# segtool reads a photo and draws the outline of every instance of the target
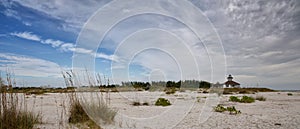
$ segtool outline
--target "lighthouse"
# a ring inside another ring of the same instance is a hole
[[[239,88],[240,87],[240,83],[233,81],[233,78],[231,74],[229,74],[229,77],[228,75],[227,80],[224,84],[224,88]]]

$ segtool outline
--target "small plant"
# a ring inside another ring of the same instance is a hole
[[[241,100],[239,101],[242,103],[250,103],[255,102],[255,99],[252,97],[247,96],[243,96]]]
[[[158,98],[158,99],[155,104],[157,106],[167,106],[171,105],[171,104],[168,99],[162,98]]]
[[[266,98],[263,96],[258,96],[257,95],[256,100],[262,101],[266,101]]]
[[[214,111],[217,112],[223,112],[227,110],[226,108],[219,104],[219,106],[218,104],[215,108],[214,106]]]
[[[149,103],[147,102],[145,102],[141,105],[148,106],[149,106]]]
[[[287,93],[288,96],[292,96],[294,94],[290,93]]]

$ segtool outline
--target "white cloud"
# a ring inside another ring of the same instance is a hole
[[[49,44],[53,47],[55,48],[61,45],[62,44],[64,44],[64,42],[59,40],[47,39],[46,40],[42,40],[41,43],[45,44]]]
[[[27,39],[27,40],[38,41],[43,44],[51,45],[51,47],[56,48],[57,48],[63,52],[76,52],[82,54],[90,54],[91,56],[95,56],[95,58],[100,58],[113,61],[118,61],[118,57],[114,55],[109,55],[102,53],[97,53],[93,52],[93,50],[86,49],[84,48],[76,47],[76,45],[72,43],[67,43],[63,41],[59,40],[49,39],[43,40],[41,37],[41,36],[36,35],[31,32],[13,32],[15,33],[10,33],[10,35],[16,36],[20,38]]]
[[[10,33],[11,35],[16,36],[20,38],[23,38],[29,40],[37,41],[41,41],[41,40],[40,36],[33,34],[31,33],[33,32],[28,32],[24,31],[26,32],[18,32]]]

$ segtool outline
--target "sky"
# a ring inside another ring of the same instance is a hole
[[[175,80],[206,80],[214,83],[219,82],[225,82],[227,74],[232,74],[235,81],[239,82],[244,87],[267,87],[275,89],[294,90],[300,90],[300,36],[300,15],[299,0],[203,0],[173,1],[155,0],[151,2],[144,2],[137,0],[112,0],[53,0],[49,1],[37,0],[1,0],[0,5],[0,70],[3,76],[6,71],[12,71],[19,86],[47,86],[60,87],[65,86],[61,73],[62,71],[69,70],[78,66],[91,67],[94,72],[98,73],[103,77],[110,78],[112,82],[117,83],[134,80],[141,81]]]

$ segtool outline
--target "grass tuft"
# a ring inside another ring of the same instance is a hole
[[[13,89],[12,87],[13,83],[14,85],[16,84],[11,77],[11,74],[9,73],[6,74],[6,79],[7,85],[5,85],[0,72],[0,90],[1,88],[0,99],[1,104],[0,107],[0,128],[3,129],[30,129],[34,128],[34,125],[40,123],[40,116],[33,113],[27,110],[26,110],[27,105],[25,100],[20,101],[19,103],[19,98],[17,93],[13,93]]]
[[[140,106],[142,104],[140,102],[136,101],[135,101],[131,104],[134,106]]]

